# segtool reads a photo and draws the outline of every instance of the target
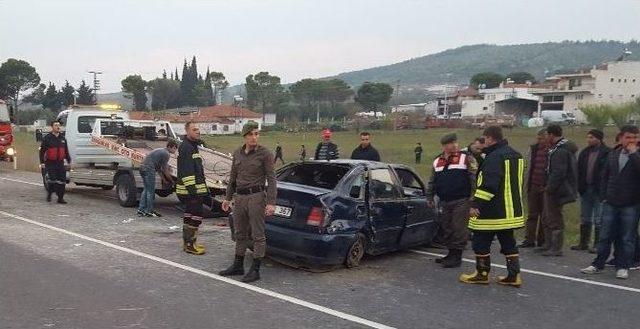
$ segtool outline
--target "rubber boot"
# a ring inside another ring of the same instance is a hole
[[[516,287],[520,287],[522,284],[522,280],[520,272],[519,256],[517,253],[512,255],[507,255],[506,258],[507,276],[497,276],[497,284],[507,285]]]
[[[551,247],[546,251],[542,252],[543,257],[544,256],[561,256],[563,255],[562,246],[563,248],[564,232],[563,230],[555,230],[551,232]]]
[[[578,245],[571,246],[570,249],[573,250],[587,250],[588,248],[588,243],[590,239],[591,231],[591,225],[589,224],[584,224],[580,225],[580,236]]]
[[[596,254],[597,252],[597,246],[599,238],[600,232],[600,227],[596,226],[594,232],[594,238],[592,247],[590,247],[588,252],[591,254]]]
[[[232,265],[226,269],[219,272],[218,274],[222,276],[227,276],[244,275],[244,256],[240,256],[236,255],[234,261]]]
[[[544,241],[543,245],[538,247],[534,248],[534,252],[539,253],[544,252],[550,249],[552,240],[551,231],[547,229],[544,229]]]
[[[200,250],[204,253],[206,250],[204,246],[204,245],[197,243],[198,233],[199,230],[197,228],[196,231],[194,235],[194,245],[195,249]]]
[[[438,258],[435,259],[435,262],[439,264],[443,263],[445,260],[451,257],[451,249],[449,249],[449,251],[446,256]]]
[[[460,249],[450,249],[449,252],[450,257],[444,260],[443,260],[442,264],[443,268],[456,268],[461,266],[462,262],[462,250]]]
[[[188,253],[196,255],[203,255],[206,251],[203,249],[197,249],[195,246],[195,238],[198,228],[190,225],[184,224],[183,227],[183,250]]]
[[[260,279],[260,274],[259,272],[262,259],[263,258],[254,258],[251,266],[248,272],[242,277],[240,281],[246,283],[248,283],[256,281]]]
[[[476,255],[476,269],[473,273],[469,274],[460,274],[459,280],[464,283],[475,284],[489,284],[490,260],[490,254],[484,255]]]

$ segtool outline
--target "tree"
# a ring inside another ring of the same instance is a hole
[[[134,108],[137,110],[145,110],[147,101],[146,90],[146,82],[142,79],[140,75],[130,75],[121,81],[123,91],[132,95],[133,99]]]
[[[284,89],[278,76],[271,75],[267,72],[260,72],[254,75],[250,75],[246,77],[246,81],[247,103],[249,107],[253,109],[259,107],[263,116],[263,123],[265,118],[265,114],[271,112],[275,112],[278,107],[288,99],[287,94]]]
[[[38,86],[40,82],[40,77],[34,68],[27,61],[10,58],[0,66],[0,89],[0,95],[3,95],[13,101],[14,105],[14,111],[18,112],[18,102],[20,93]]]
[[[366,82],[357,90],[357,94],[354,100],[359,104],[365,109],[371,111],[377,112],[381,110],[384,105],[390,100],[393,92],[393,88],[389,84],[383,83],[378,83]]]
[[[61,99],[59,94],[54,84],[50,82],[42,100],[42,104],[43,108],[53,110],[51,111],[57,112],[61,109],[62,105]]]
[[[94,105],[97,103],[96,102],[92,88],[89,87],[84,80],[82,80],[81,84],[77,90],[78,94],[78,96],[76,100],[76,104],[81,105]]]
[[[66,107],[74,104],[74,95],[75,89],[74,87],[70,85],[68,81],[65,81],[65,85],[61,88],[60,93],[60,99],[62,103],[62,105]]]
[[[45,91],[47,87],[44,83],[40,83],[31,93],[26,96],[23,97],[22,101],[25,102],[35,104],[42,104],[42,101],[44,97]]]
[[[209,77],[210,81],[213,86],[213,101],[214,99],[213,105],[217,105],[218,101],[218,95],[221,93],[228,87],[229,83],[223,73],[214,71],[209,74]]]
[[[311,113],[315,112],[316,121],[320,122],[320,114],[322,106],[327,114],[333,116],[344,116],[344,111],[337,105],[343,102],[353,94],[353,90],[343,81],[338,79],[327,80],[307,79],[303,79],[293,84],[289,89],[293,97],[302,108],[300,119],[304,120],[311,117]]]
[[[607,104],[600,104],[596,105],[587,105],[580,108],[580,109],[585,115],[590,125],[596,129],[603,130],[604,128],[611,118],[612,106]]]
[[[531,74],[527,72],[519,71],[521,72],[515,72],[509,73],[506,77],[507,79],[511,79],[514,83],[521,84],[523,84],[527,82],[535,83],[536,81],[535,77]]]
[[[473,75],[470,81],[470,85],[475,88],[479,88],[483,85],[483,88],[494,88],[499,86],[501,82],[505,80],[505,77],[497,73],[493,72],[484,72]]]
[[[170,108],[175,108],[179,107],[180,93],[180,86],[179,82],[174,80],[157,78],[148,82],[148,88],[152,96],[151,106],[152,110],[162,110]]]

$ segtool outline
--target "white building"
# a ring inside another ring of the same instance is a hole
[[[498,88],[480,89],[478,93],[481,99],[462,100],[461,113],[463,117],[487,115],[494,115],[513,114],[517,116],[525,116],[532,117],[533,113],[537,111],[539,96],[532,94],[531,91],[535,86],[528,84],[506,84],[502,83]]]

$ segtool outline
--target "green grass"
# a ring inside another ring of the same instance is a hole
[[[400,163],[413,167],[425,180],[430,172],[429,162],[439,151],[440,147],[439,140],[444,133],[457,132],[461,148],[481,134],[481,130],[467,129],[430,129],[424,130],[372,131],[372,144],[380,151],[383,162]],[[320,132],[308,133],[263,132],[260,137],[260,143],[274,151],[276,142],[280,142],[286,162],[297,161],[301,143],[307,147],[307,156],[311,157],[320,138]],[[15,144],[19,156],[18,165],[19,170],[38,171],[37,146],[33,133],[17,133]],[[529,146],[535,139],[537,129],[519,128],[504,131],[510,144],[526,156]],[[339,145],[341,157],[348,157],[359,142],[358,132],[353,131],[333,133],[333,141]],[[567,231],[567,243],[576,243],[579,221],[578,202],[565,206],[565,216]],[[208,146],[226,152],[231,152],[242,144],[242,138],[237,135],[232,136],[208,136],[204,138]],[[585,137],[589,128],[583,127],[566,127],[565,132],[566,137],[574,141],[582,149],[586,144]],[[424,150],[422,164],[415,166],[413,150],[417,142],[421,142]],[[605,132],[608,145],[612,144],[615,133],[615,128],[608,128]]]

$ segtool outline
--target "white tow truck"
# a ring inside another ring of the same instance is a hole
[[[180,140],[168,121],[138,120],[130,120],[128,113],[115,107],[104,106],[73,106],[59,114],[58,119],[65,126],[65,133],[72,162],[67,177],[69,182],[81,186],[90,186],[110,190],[115,186],[119,203],[125,207],[131,207],[136,205],[143,187],[142,179],[138,172],[139,166],[147,153],[156,148],[164,147],[170,138]],[[231,165],[231,155],[201,147],[200,151],[203,157],[207,185],[211,193],[206,202],[214,211],[219,209],[220,201],[215,198],[224,194]],[[163,181],[160,176],[156,174],[156,194],[162,197],[171,196],[175,187]],[[177,156],[172,154],[169,164],[173,178],[177,177]]]

